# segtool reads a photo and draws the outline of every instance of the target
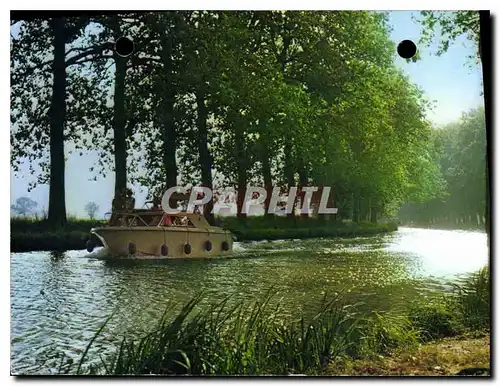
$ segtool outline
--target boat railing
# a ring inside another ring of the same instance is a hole
[[[186,221],[182,221],[183,216],[179,216],[157,211],[152,211],[145,209],[135,209],[134,212],[107,212],[104,216],[110,215],[108,226],[142,226],[153,227],[170,226],[193,227],[195,226],[187,217]],[[157,220],[152,223],[150,220],[149,224],[144,218],[146,216]],[[142,224],[135,223],[130,219],[138,219]],[[170,223],[166,223],[166,218],[170,217]]]
[[[133,224],[131,220],[135,219],[141,222],[142,224],[140,225],[148,226],[152,226],[146,222],[139,214],[131,212],[108,212],[104,215],[110,215],[109,224],[109,226],[123,225],[128,226],[138,226],[137,224]],[[125,221],[120,224],[115,224],[117,221],[118,223],[120,219]]]

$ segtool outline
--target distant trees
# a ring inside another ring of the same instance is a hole
[[[441,55],[446,52],[459,36],[466,36],[471,40],[475,42],[476,48],[476,52],[468,58],[476,63],[481,63],[483,71],[483,87],[491,82],[489,69],[491,54],[490,47],[485,46],[491,32],[491,18],[488,11],[458,11],[454,12],[434,11],[421,11],[421,17],[419,20],[422,26],[422,37],[420,42],[429,45],[436,36],[436,27],[439,27],[442,36],[439,41],[437,55]],[[485,217],[486,223],[486,230],[490,238],[490,196],[489,192],[490,186],[488,172],[487,155],[486,146],[481,145],[481,149],[483,160],[481,163],[486,170],[479,172],[479,176],[485,186],[478,189],[478,193],[484,195],[484,199],[477,199],[475,203],[484,202],[484,204],[479,204],[482,210],[476,214],[479,217]],[[479,114],[491,114],[487,109],[490,107],[485,103],[486,109],[479,109],[472,113],[477,119],[481,120]],[[482,117],[483,124],[479,126],[487,132],[491,133],[493,129],[487,126],[489,123],[485,121]],[[486,86],[484,94],[487,103],[490,97],[489,90]],[[487,136],[475,133],[486,140]],[[474,157],[479,156],[476,153]]]
[[[16,200],[16,201],[15,205],[11,205],[11,210],[16,213],[23,216],[33,213],[34,209],[38,206],[37,202],[27,197],[21,197]]]
[[[96,212],[99,210],[99,207],[95,202],[91,201],[87,203],[84,208],[85,211],[88,215],[91,220],[94,220]]]
[[[403,208],[401,215],[403,219],[420,221],[424,222],[441,221],[468,223],[483,223],[483,217],[486,206],[486,171],[485,164],[486,142],[484,108],[480,107],[464,114],[459,121],[449,124],[433,132],[432,146],[428,149],[432,154],[433,163],[438,166],[445,182],[443,193],[432,200],[421,200]]]

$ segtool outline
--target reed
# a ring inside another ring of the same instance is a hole
[[[488,267],[484,267],[478,271],[464,277],[455,285],[451,293],[444,294],[440,297],[424,304],[417,305],[410,310],[410,320],[422,333],[422,339],[426,340],[430,340],[453,336],[473,331],[485,331],[490,330],[490,315],[491,311],[490,304],[490,273]]]
[[[464,278],[460,284],[456,285],[455,291],[457,308],[462,320],[461,321],[465,327],[473,330],[484,329],[490,329],[490,325],[491,305],[490,301],[491,287],[489,265],[480,270]]]
[[[155,328],[148,334],[137,340],[123,338],[115,353],[101,360],[101,365],[83,366],[84,360],[97,335],[103,331],[104,324],[91,341],[78,364],[77,374],[132,375],[144,374],[237,375],[256,375],[323,374],[326,368],[333,363],[362,358],[366,359],[406,352],[412,352],[423,342],[470,331],[489,329],[489,270],[485,268],[465,279],[453,292],[431,302],[423,303],[410,309],[407,314],[391,312],[363,314],[357,313],[357,304],[350,305],[343,302],[342,293],[327,301],[326,297],[314,316],[309,318],[283,319],[279,301],[271,303],[275,294],[272,290],[261,300],[248,303],[233,303],[230,295],[217,304],[207,307],[201,307],[202,294],[197,295],[175,313],[172,306],[166,310]]]
[[[123,339],[116,353],[103,362],[99,369],[93,368],[91,372],[109,375],[142,374],[182,374],[227,375],[287,374],[298,373],[311,374],[320,371],[333,360],[346,351],[351,342],[349,338],[356,327],[356,319],[351,309],[337,298],[325,302],[315,316],[307,320],[303,317],[295,320],[284,321],[280,315],[280,305],[272,306],[270,301],[274,294],[270,293],[261,301],[232,305],[229,296],[218,304],[202,309],[197,307],[201,298],[201,294],[192,299],[172,318],[169,312],[165,312],[155,329],[137,341]]]
[[[467,331],[484,330],[489,328],[489,270],[485,268],[465,279],[458,285],[453,293],[412,308],[406,313],[385,312],[363,315],[357,312],[357,305],[349,305],[344,302],[341,294],[327,301],[326,297],[314,317],[283,320],[279,304],[271,307],[271,300],[275,294],[272,290],[260,301],[231,305],[230,296],[219,303],[207,308],[198,307],[202,294],[195,297],[172,317],[172,308],[167,309],[156,327],[148,334],[137,341],[123,339],[116,353],[105,361],[101,367],[91,371],[109,375],[142,374],[249,375],[276,374],[322,374],[328,364],[348,358],[367,358],[404,352],[412,352],[423,342],[459,334]]]

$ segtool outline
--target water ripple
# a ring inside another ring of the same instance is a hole
[[[200,291],[204,292],[202,305],[216,302],[233,293],[233,303],[261,296],[272,286],[278,293],[275,299],[282,299],[284,317],[307,312],[325,296],[332,296],[342,292],[347,301],[356,302],[363,301],[368,309],[387,309],[444,288],[453,277],[479,268],[487,262],[486,237],[484,233],[456,231],[444,231],[404,228],[392,235],[351,239],[328,239],[288,240],[235,243],[233,255],[229,258],[179,260],[106,262],[97,258],[104,251],[98,250],[90,255],[84,251],[70,251],[61,254],[40,252],[11,254],[11,367],[14,374],[55,374],[63,356],[78,360],[90,339],[108,316],[114,312],[114,316],[92,348],[89,357],[96,358],[113,350],[114,344],[126,334],[138,335],[148,331],[153,326],[169,304],[181,304]]]

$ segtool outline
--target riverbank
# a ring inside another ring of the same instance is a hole
[[[249,217],[245,219],[238,219],[234,217],[221,219],[222,225],[229,229],[237,237],[238,241],[253,241],[287,239],[298,239],[320,237],[353,237],[370,236],[390,232],[397,231],[397,227],[396,223],[373,223],[367,222],[355,223],[348,221],[330,221],[320,218],[303,218],[297,217],[291,218],[274,216],[268,218],[260,216],[261,217]]]
[[[325,375],[369,376],[378,375],[401,376],[454,376],[458,375],[471,376],[485,376],[490,375],[490,334],[483,332],[450,338],[444,338],[437,341],[423,344],[415,351],[399,353],[391,356],[379,356],[369,359],[347,360],[340,360],[330,365],[327,370]]]
[[[452,291],[432,300],[424,299],[418,304],[412,304],[406,311],[360,314],[355,305],[344,304],[341,295],[325,301],[313,318],[297,317],[284,319],[270,302],[272,295],[254,303],[230,306],[227,299],[214,306],[203,309],[198,307],[202,294],[196,296],[179,311],[172,314],[167,313],[149,333],[137,341],[130,341],[125,336],[113,354],[89,366],[88,352],[96,338],[105,328],[109,318],[96,333],[78,363],[69,362],[61,366],[61,373],[74,374],[130,375],[151,374],[232,375],[294,375],[483,375],[489,372],[490,291],[489,269],[485,268],[465,279]]]
[[[69,218],[66,226],[62,229],[52,230],[47,224],[46,220],[41,220],[26,218],[11,218],[10,224],[11,230],[11,252],[51,251],[81,250],[86,248],[86,243],[89,238],[91,228],[106,224],[105,221]],[[100,241],[95,237],[96,244],[100,246]]]
[[[250,241],[288,239],[298,239],[316,237],[352,237],[367,236],[396,231],[398,226],[394,223],[374,224],[367,222],[358,223],[346,222],[328,222],[322,219],[308,218],[288,218],[284,217],[266,218],[261,215],[244,219],[238,219],[234,217],[228,217],[217,219],[218,225],[230,229],[239,241]],[[81,250],[85,248],[90,235],[90,229],[105,224],[106,222],[81,219],[69,219],[66,228],[58,230],[50,230],[45,220],[34,220],[26,218],[13,218],[11,222],[11,252],[52,251]],[[94,237],[96,245],[100,246],[100,241]]]
[[[407,227],[432,229],[447,230],[456,230],[477,231],[481,231],[486,232],[485,224],[479,224],[470,222],[466,223],[448,222],[433,222],[435,223],[427,222],[420,222],[416,221],[408,222],[403,221],[399,223],[400,226]]]

